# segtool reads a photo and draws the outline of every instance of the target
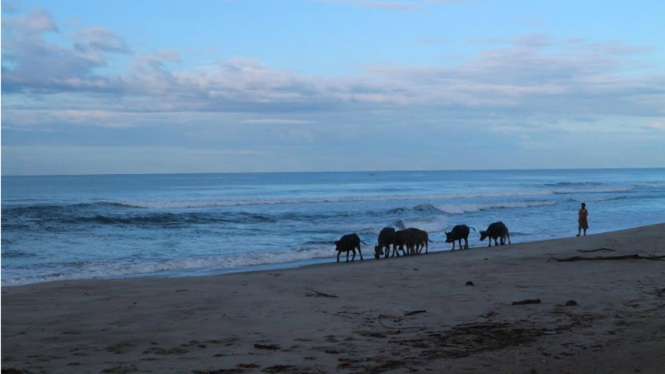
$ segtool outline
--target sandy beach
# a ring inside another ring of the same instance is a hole
[[[583,237],[441,253],[375,261],[368,246],[363,262],[317,265],[296,269],[201,277],[66,281],[2,288],[2,373],[380,373],[384,372],[519,373],[665,373],[665,262],[642,259],[558,262],[551,258],[665,254],[665,224],[637,228]],[[541,303],[516,305],[512,302],[536,299]],[[435,249],[448,244],[432,243]]]

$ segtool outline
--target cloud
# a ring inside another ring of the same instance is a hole
[[[2,20],[3,34],[6,32],[11,37],[18,37],[22,38],[35,37],[39,38],[43,32],[59,32],[59,30],[49,13],[44,8],[34,8],[28,13],[12,18],[7,18]],[[3,40],[5,36],[3,35]]]
[[[15,1],[11,0],[5,0],[1,2],[2,12],[3,13],[7,14],[8,13],[14,13],[19,12],[21,8],[20,7]]]
[[[104,52],[127,53],[130,51],[124,39],[119,35],[111,31],[101,27],[95,27],[81,30],[75,34],[76,43],[74,44],[74,48],[80,52],[91,53]]]
[[[660,119],[662,120],[648,120],[644,121],[643,126],[644,129],[650,130],[654,130],[665,131],[665,119]]]
[[[375,65],[362,67],[357,75],[324,77],[271,67],[254,58],[236,57],[199,69],[181,69],[181,55],[172,49],[154,52],[132,51],[120,35],[98,26],[75,32],[73,45],[67,46],[48,42],[43,35],[59,31],[48,12],[40,9],[2,21],[9,34],[3,33],[3,93],[22,100],[3,100],[3,107],[9,114],[14,126],[20,123],[47,123],[98,124],[102,126],[120,126],[130,113],[152,115],[159,113],[252,113],[258,117],[244,118],[236,123],[255,124],[308,124],[319,113],[396,113],[400,111],[439,113],[458,118],[491,112],[504,118],[536,113],[554,118],[569,117],[615,115],[659,117],[665,115],[665,73],[650,70],[642,57],[651,50],[649,46],[624,45],[618,42],[593,43],[583,39],[557,40],[541,33],[487,41],[488,47],[456,64],[425,66],[393,66]],[[106,66],[118,54],[130,55],[131,63],[127,70],[118,74],[102,74],[98,68]],[[13,115],[29,111],[37,113],[54,112],[42,117]],[[49,95],[57,95],[57,101],[45,100]],[[420,42],[438,42],[440,39],[424,39]],[[122,119],[112,113],[124,112]]]
[[[553,43],[550,37],[544,34],[538,33],[533,33],[511,38],[492,38],[470,39],[469,42],[473,44],[498,45],[509,45],[527,48],[539,48],[551,46]]]
[[[84,31],[80,38],[84,42],[73,48],[60,46],[46,41],[43,36],[48,33],[58,33],[59,29],[49,13],[39,7],[26,14],[13,18],[3,19],[3,36],[2,45],[3,75],[2,92],[17,92],[50,93],[117,90],[120,83],[111,78],[95,74],[93,69],[108,65],[107,57],[102,52],[107,52],[113,48],[120,48],[125,46],[116,44],[121,38],[114,34],[100,29]]]

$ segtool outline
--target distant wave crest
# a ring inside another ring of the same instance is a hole
[[[626,199],[629,198],[626,196],[608,196],[610,197],[590,198],[572,198],[567,201],[582,202],[595,202],[610,201]]]
[[[556,201],[522,201],[518,202],[504,202],[488,204],[456,204],[436,205],[435,208],[445,213],[452,214],[461,214],[470,213],[488,210],[499,209],[522,208],[526,208],[548,206],[552,206],[556,204]]]
[[[415,219],[399,220],[394,224],[401,230],[409,228],[416,228],[432,233],[443,232],[450,226],[448,219],[442,216],[439,216],[428,219]]]

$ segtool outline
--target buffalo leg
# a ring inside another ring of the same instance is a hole
[[[468,242],[468,238],[465,238],[465,245],[464,249],[469,249]],[[461,240],[460,242],[460,247],[461,245]]]
[[[358,252],[360,256],[361,261],[363,261],[363,258],[360,246],[358,246]],[[354,250],[354,254],[355,256],[355,252]]]
[[[342,251],[338,251],[337,259],[337,263],[339,263],[339,259],[341,252]]]

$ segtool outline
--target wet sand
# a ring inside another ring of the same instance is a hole
[[[665,261],[634,259],[607,261],[556,262],[550,257],[652,255],[658,242],[658,255],[665,255],[665,224],[651,226],[584,237],[467,250],[374,261],[370,248],[364,251],[366,261],[312,266],[296,269],[203,277],[64,281],[2,289],[2,373],[20,373],[369,373],[438,372],[464,373],[665,373]],[[540,304],[512,305],[512,302],[539,298]],[[577,250],[613,249],[586,253]],[[433,243],[435,249],[447,244]],[[577,305],[565,306],[572,299]]]

